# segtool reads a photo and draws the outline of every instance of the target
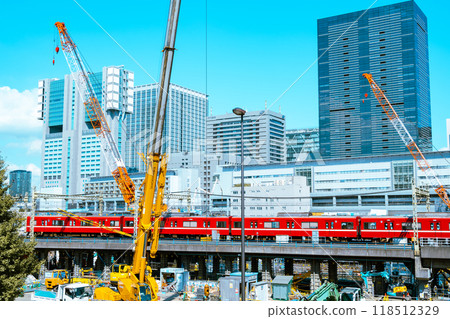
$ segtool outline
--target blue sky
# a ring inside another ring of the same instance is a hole
[[[213,114],[223,114],[238,106],[251,110],[263,109],[266,101],[272,110],[286,114],[287,129],[318,127],[317,65],[313,66],[281,99],[274,103],[277,99],[317,58],[316,27],[317,19],[349,12],[366,9],[375,2],[374,7],[395,3],[400,1],[382,0],[315,1],[291,0],[269,1],[229,1],[183,0],[181,8],[172,78],[172,82],[201,92],[208,92]],[[33,170],[34,184],[38,182],[40,163],[41,123],[37,119],[35,96],[38,79],[61,78],[69,71],[62,53],[56,56],[56,64],[52,65],[57,31],[53,24],[57,21],[65,22],[69,32],[94,71],[106,65],[122,65],[135,72],[135,85],[153,83],[159,76],[169,1],[90,1],[86,0],[36,1],[3,1],[0,18],[0,111],[5,115],[0,122],[0,152],[11,168],[27,168]],[[448,103],[450,40],[444,23],[450,11],[450,1],[415,1],[428,17],[433,145],[439,149],[446,147],[445,130],[445,118],[450,118]],[[145,70],[141,69],[80,7],[92,15],[125,49]]]

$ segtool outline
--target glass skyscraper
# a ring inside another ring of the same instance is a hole
[[[366,79],[362,77],[362,73],[371,73],[378,84],[383,90],[399,116],[422,151],[431,151],[432,145],[430,103],[428,40],[427,18],[414,1],[408,1],[377,8],[330,17],[318,20],[319,92],[319,118],[320,152],[323,157],[332,158],[379,155],[407,152],[407,149],[373,94]]]
[[[9,194],[12,196],[18,196],[23,199],[27,196],[31,196],[31,181],[32,175],[31,171],[21,170],[15,170],[10,172],[9,177],[9,185],[10,183]]]
[[[168,154],[180,152],[190,152],[196,150],[203,150],[206,136],[206,119],[208,112],[208,100],[206,94],[189,89],[174,84],[170,84],[169,97],[167,105],[163,135],[163,152]],[[126,120],[126,137],[127,143],[126,148],[125,163],[129,172],[145,172],[145,166],[140,154],[146,154],[148,144],[154,131],[155,114],[158,100],[159,84],[155,83],[153,84],[136,86],[134,93],[134,112]]]
[[[318,152],[319,148],[319,131],[317,127],[312,129],[298,129],[286,130],[286,162],[294,162],[298,160],[305,160],[311,158],[311,153]]]

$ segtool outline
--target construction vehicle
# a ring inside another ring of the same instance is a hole
[[[65,284],[69,283],[69,274],[67,270],[61,269],[56,269],[58,270],[53,270],[51,273],[51,277],[45,279],[45,284],[46,288],[50,290],[59,285]]]
[[[340,291],[339,296],[339,300],[342,301],[361,301],[362,299],[362,292],[360,288],[350,287],[346,287]]]
[[[92,286],[101,284],[104,282],[96,276],[95,275],[93,271],[93,268],[89,268],[87,269],[82,269],[80,270],[81,276],[79,277],[74,277],[70,278],[70,283],[80,283],[87,284]]]
[[[404,284],[392,282],[391,278],[388,273],[389,272],[384,271],[378,272],[369,271],[367,272],[361,272],[361,277],[365,283],[365,287],[368,288],[368,283],[367,278],[370,277],[383,277],[388,285],[388,291],[385,293],[389,296],[400,296],[408,294],[408,290],[406,286]]]
[[[119,279],[127,277],[129,272],[130,272],[131,268],[129,265],[125,264],[114,264],[112,270],[112,272],[110,274],[110,281],[111,285],[116,286],[117,286]]]
[[[308,296],[303,299],[302,301],[338,301],[340,296],[339,295],[338,287],[335,283],[329,282],[324,282],[320,287]]]
[[[55,292],[49,291],[35,290],[31,297],[31,300],[36,301],[85,301],[92,300],[93,294],[92,288],[90,285],[81,283],[74,283],[72,284],[62,284],[58,286]]]
[[[145,159],[147,171],[143,185],[144,191],[139,201],[139,219],[132,266],[128,269],[127,276],[118,279],[118,293],[107,287],[96,288],[95,298],[102,300],[117,300],[118,294],[122,300],[157,300],[158,287],[151,273],[151,269],[147,266],[147,245],[151,241],[150,257],[154,258],[158,249],[159,239],[160,218],[164,207],[163,202],[167,164],[167,157],[161,153],[164,124],[174,52],[174,48],[180,4],[181,0],[172,0],[171,2],[162,62],[159,94],[155,119],[154,132],[151,143],[151,151]],[[86,109],[92,124],[100,140],[105,155],[126,202],[130,204],[134,202],[134,185],[129,177],[111,134],[89,79],[86,69],[76,46],[68,34],[64,23],[57,22],[56,25],[60,34],[61,46],[74,77],[76,86],[85,102]]]
[[[427,179],[436,192],[446,205],[450,208],[450,199],[446,190],[425,158],[403,123],[380,87],[376,83],[371,74],[365,73],[362,75],[367,79],[374,94],[383,109],[385,113],[400,136],[405,145],[411,153],[417,164],[424,173]]]

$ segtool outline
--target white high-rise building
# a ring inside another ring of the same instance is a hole
[[[244,157],[247,164],[251,163],[258,164],[281,163],[285,162],[286,158],[285,125],[285,118],[283,114],[267,111],[258,111],[248,112],[243,116],[244,144]],[[240,117],[232,113],[221,115],[208,117],[207,122],[207,149],[208,153],[221,154],[233,154],[240,155],[241,151],[241,121]]]
[[[38,103],[41,110],[40,119],[44,121],[43,129],[41,191],[49,193],[62,194],[79,194],[84,192],[84,185],[91,176],[107,175],[111,173],[101,151],[100,144],[86,112],[83,102],[75,87],[73,78],[70,74],[61,79],[46,79],[39,81]],[[122,121],[124,116],[133,111],[133,103],[134,73],[127,70],[122,66],[103,67],[102,72],[95,73],[89,76],[97,97],[101,105],[107,121],[119,150],[123,155],[125,133]]]
[[[202,149],[206,135],[206,119],[208,112],[208,102],[206,94],[200,93],[171,83],[169,91],[169,99],[167,104],[163,136],[164,140],[163,147],[163,152],[168,154],[180,152],[189,152]],[[154,125],[159,89],[159,84],[156,83],[147,85],[137,86],[134,93],[134,112],[126,119],[127,127],[127,146],[125,160],[128,169],[132,172],[144,172],[145,168],[144,164],[139,153],[146,154],[148,144],[151,140],[154,129]]]

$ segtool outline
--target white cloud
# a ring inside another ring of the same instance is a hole
[[[39,153],[41,152],[42,140],[40,139],[35,139],[28,143],[27,148],[27,154],[29,155],[35,153]]]
[[[0,115],[0,132],[5,133],[21,134],[26,133],[42,131],[42,122],[37,119],[38,113],[37,97],[38,89],[28,90],[21,92],[6,86],[4,87],[0,87]]]
[[[42,139],[33,138],[32,140],[29,140],[17,142],[13,142],[6,144],[6,148],[12,148],[25,149],[26,151],[26,155],[40,154],[41,150],[42,143]]]

